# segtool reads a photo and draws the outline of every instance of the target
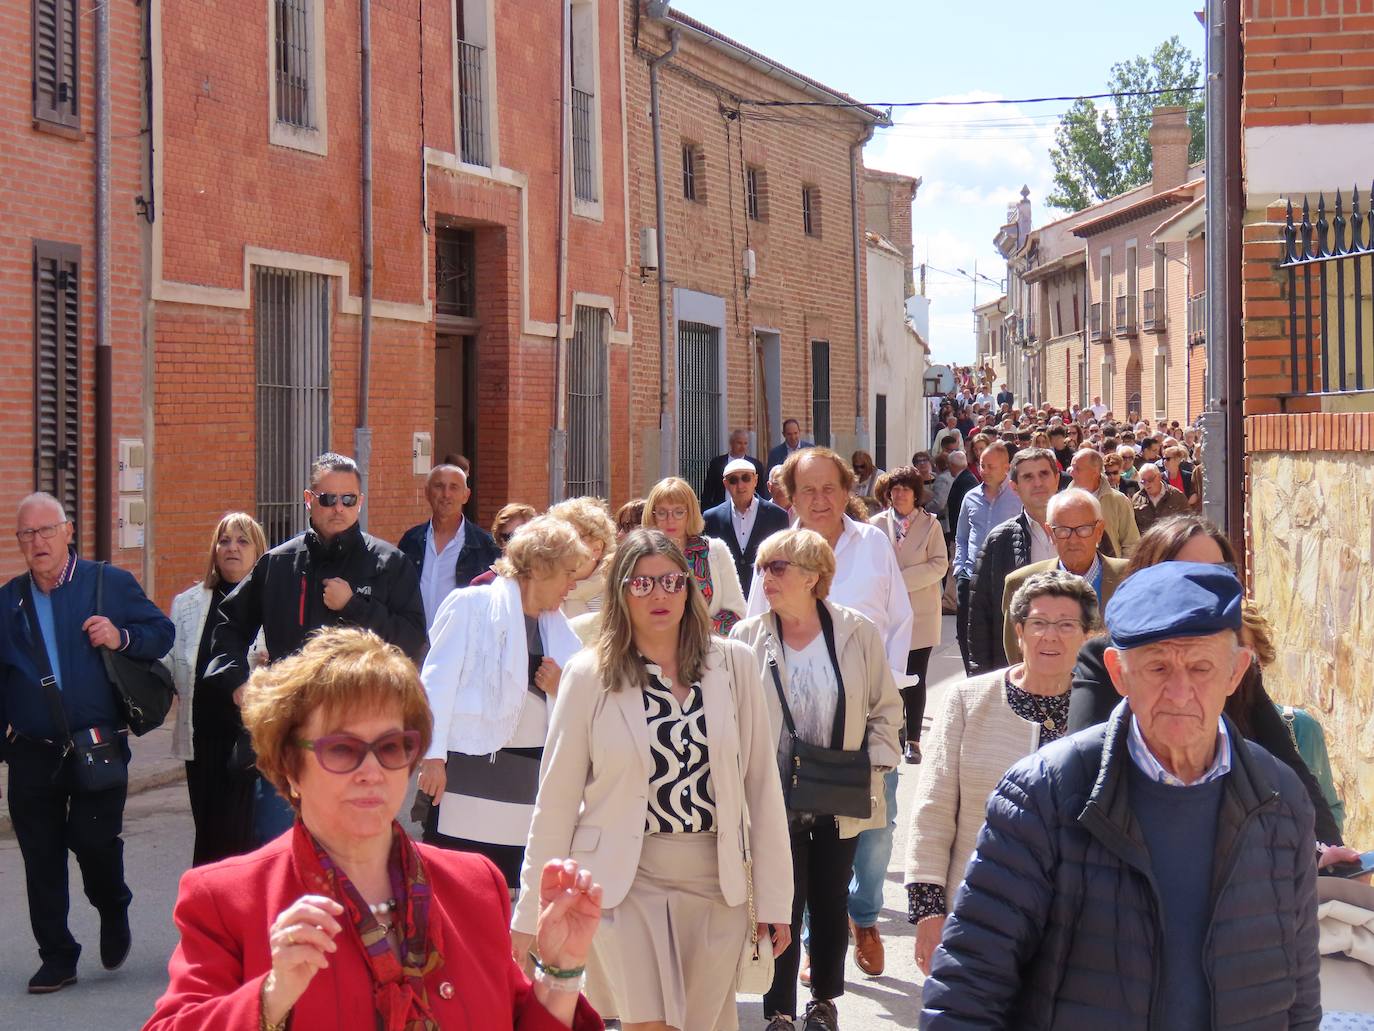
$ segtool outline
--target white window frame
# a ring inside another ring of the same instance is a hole
[[[453,152],[461,167],[485,172],[500,167],[499,121],[495,90],[498,79],[496,49],[493,44],[495,20],[494,0],[451,0],[450,7],[451,74],[453,107]],[[483,47],[482,82],[483,135],[487,164],[475,165],[463,160],[461,130],[462,126],[458,40],[459,8],[460,3],[464,14],[463,21],[467,41]]]
[[[571,15],[575,27],[584,27],[586,31],[574,32],[574,48],[569,67],[573,86],[579,81],[590,82],[593,99],[591,115],[591,158],[595,200],[578,198],[573,188],[572,215],[596,221],[605,221],[604,199],[602,127],[602,90],[599,36],[599,19],[600,5],[593,0],[572,0]],[[572,122],[571,111],[568,120],[570,161],[574,155],[571,142]]]
[[[277,117],[276,0],[265,0],[268,98],[267,112],[270,144],[323,156],[328,154],[326,54],[326,38],[323,0],[306,0],[310,5],[310,106],[314,128],[304,128],[279,121]]]

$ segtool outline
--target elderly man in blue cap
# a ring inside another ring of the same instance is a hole
[[[1111,640],[1105,662],[1123,700],[1107,723],[1058,741],[1013,765],[988,801],[987,818],[924,987],[921,1029],[1188,1031],[1316,1029],[1320,1023],[1313,807],[1294,772],[1242,736],[1221,712],[1252,660],[1240,643],[1242,587],[1224,566],[1169,561],[1138,571],[1121,584],[1104,612]]]

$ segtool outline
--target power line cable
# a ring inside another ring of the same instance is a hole
[[[882,108],[961,107],[1020,104],[1031,104],[1101,99],[1116,99],[1202,91],[1206,87],[1198,85],[1149,90],[1123,91],[1076,95],[1048,96],[1044,97],[965,100],[937,100],[892,102],[830,101],[815,100],[805,101],[773,100],[740,98],[739,103],[761,107]]]

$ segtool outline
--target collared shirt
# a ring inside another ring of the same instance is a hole
[[[986,538],[994,527],[1017,517],[1022,512],[1022,504],[1009,482],[1004,481],[996,497],[989,501],[986,484],[982,484],[966,493],[958,516],[956,537],[955,578],[970,579],[974,574],[974,569]]]
[[[1087,572],[1083,574],[1078,574],[1092,586],[1100,601],[1103,570],[1099,554],[1095,554],[1092,564]],[[1058,566],[1061,571],[1072,572],[1065,567],[1061,560]]]
[[[425,545],[426,551],[420,578],[420,587],[427,626],[431,626],[442,603],[456,587],[456,565],[465,541],[466,518],[460,520],[457,531],[441,552],[436,553],[432,519],[426,528]]]
[[[1052,560],[1059,556],[1053,539],[1042,523],[1030,518],[1028,513],[1028,521],[1030,525],[1030,563],[1035,563]]]
[[[1218,730],[1217,745],[1212,765],[1198,779],[1186,783],[1165,769],[1151,751],[1142,736],[1136,717],[1132,713],[1130,730],[1127,741],[1130,757],[1141,772],[1152,781],[1172,787],[1189,787],[1208,783],[1228,774],[1232,764],[1229,736],[1224,720],[1218,718]]]
[[[753,530],[759,508],[759,499],[755,493],[751,498],[749,504],[743,512],[738,509],[731,498],[731,507],[732,523],[737,542],[740,550],[744,551]]]

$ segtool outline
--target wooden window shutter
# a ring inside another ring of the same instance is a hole
[[[81,392],[80,363],[80,250],[77,246],[37,241],[34,248],[35,353],[34,372],[34,489],[49,492],[62,501],[71,520],[77,520],[80,478]]]
[[[79,21],[78,0],[33,0],[32,15],[32,86],[33,116],[35,120],[79,128],[80,116],[78,93],[79,63]]]

